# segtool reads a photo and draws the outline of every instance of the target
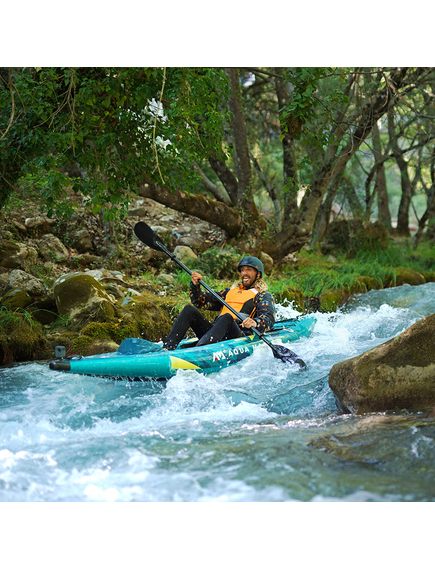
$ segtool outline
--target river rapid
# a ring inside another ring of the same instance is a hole
[[[435,282],[417,286],[405,286],[357,295],[336,313],[318,315],[312,337],[297,341],[289,346],[307,362],[306,372],[275,359],[266,344],[258,348],[253,356],[208,378],[192,370],[182,370],[167,382],[118,382],[51,371],[46,363],[30,363],[0,368],[0,502],[401,502],[433,502],[435,498],[435,421],[419,413],[379,413],[356,416],[340,413],[328,384],[328,374],[333,364],[361,353],[392,338],[423,317],[435,312]],[[278,306],[278,319],[298,315],[290,306]]]

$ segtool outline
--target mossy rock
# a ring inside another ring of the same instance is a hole
[[[305,298],[303,292],[299,289],[295,288],[287,287],[280,292],[274,295],[277,303],[282,304],[292,304],[293,308],[299,312],[304,312]]]
[[[32,303],[32,298],[26,291],[19,289],[14,289],[7,292],[2,298],[2,304],[12,311],[17,310],[22,310]]]
[[[366,276],[361,276],[356,279],[354,284],[350,288],[349,286],[349,291],[351,294],[368,292],[370,290],[377,289],[381,287],[374,278]]]
[[[62,316],[68,316],[71,322],[71,326],[78,330],[85,322],[94,321],[104,322],[115,318],[116,312],[114,304],[102,285],[91,276],[80,273],[72,273],[64,278],[58,279],[54,285],[53,290],[59,314]]]
[[[12,241],[8,240],[0,242],[0,266],[4,266],[8,268],[17,268],[20,263],[12,263],[8,261],[12,258],[20,251],[20,247]]]
[[[118,349],[118,344],[108,339],[103,339],[93,338],[89,336],[85,335],[81,335],[74,340],[72,346],[72,350],[73,354],[79,354],[83,356],[96,355],[106,353],[114,352]]]
[[[25,315],[18,313],[11,315],[4,313],[0,321],[0,364],[7,364],[17,362],[31,361],[42,358],[49,348],[49,345],[39,324],[29,321]]]
[[[355,357],[335,364],[329,374],[329,385],[344,409],[359,413],[386,411],[415,410],[432,408],[435,404],[435,313],[420,320],[392,339]]]
[[[127,314],[124,318],[119,319],[115,321],[103,323],[97,322],[91,322],[82,330],[80,335],[86,336],[96,340],[101,340],[105,339],[110,340],[119,344],[124,339],[130,337],[140,337],[140,327],[132,315]]]
[[[327,291],[320,295],[319,298],[320,303],[319,307],[319,311],[328,313],[331,312],[335,312],[340,304],[342,304],[344,296],[341,291]]]
[[[416,285],[425,284],[426,280],[424,276],[420,273],[411,269],[400,267],[394,269],[395,275],[395,280],[393,277],[389,277],[386,282],[384,286],[389,287],[400,286],[404,284]]]
[[[54,355],[54,350],[56,346],[64,346],[66,350],[66,355],[73,355],[72,347],[74,342],[79,336],[78,332],[74,332],[68,331],[70,332],[64,332],[60,334],[48,334],[47,339],[50,345],[52,352],[53,357]]]
[[[422,271],[421,273],[427,282],[435,282],[435,271]]]
[[[162,299],[154,295],[149,294],[144,296],[136,296],[132,298],[132,302],[121,310],[120,308],[115,317],[106,322],[91,322],[82,329],[80,336],[84,336],[93,340],[100,339],[105,339],[113,341],[119,344],[126,338],[133,337],[142,338],[151,341],[157,341],[167,336],[171,330],[174,319],[174,312],[175,302],[167,299]],[[74,345],[74,349],[78,346],[77,341]]]
[[[132,313],[138,326],[138,337],[151,341],[157,341],[167,337],[172,327],[173,321],[171,313],[175,303],[171,306],[168,302],[162,303],[153,302],[148,298],[140,297],[136,297],[136,301],[132,309]]]

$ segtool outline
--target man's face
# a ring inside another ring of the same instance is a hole
[[[240,274],[243,286],[246,288],[250,288],[252,286],[256,279],[258,271],[252,267],[245,266],[241,266],[243,267],[240,267]]]

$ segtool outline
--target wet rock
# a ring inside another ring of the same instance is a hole
[[[340,304],[342,303],[343,299],[343,295],[340,291],[336,291],[328,290],[319,296],[319,311],[324,313],[335,312]]]
[[[117,351],[119,345],[111,339],[107,338],[92,338],[85,336],[79,336],[73,343],[73,351],[83,356],[94,355],[113,352]]]
[[[427,409],[435,405],[435,313],[414,324],[397,337],[358,356],[333,365],[329,377],[329,385],[344,408],[352,412],[358,413],[401,410],[411,410]]]
[[[39,297],[45,295],[47,291],[45,285],[38,279],[32,275],[25,272],[19,269],[16,269],[10,272],[8,284],[13,288],[17,289],[21,289],[25,291],[30,295],[34,297]]]
[[[39,242],[39,249],[40,253],[45,260],[49,261],[60,262],[64,261],[68,259],[69,255],[68,249],[64,246],[60,239],[51,234],[46,234]]]
[[[395,278],[388,282],[388,286],[400,286],[404,284],[416,285],[425,284],[426,280],[424,276],[420,273],[411,269],[401,267],[399,268],[395,268],[394,270],[396,274]]]
[[[61,316],[67,316],[73,322],[83,322],[87,320],[104,321],[113,317],[115,313],[114,304],[114,298],[108,294],[100,283],[91,276],[85,273],[71,273],[63,276],[56,280],[53,286],[53,291],[58,311]]]

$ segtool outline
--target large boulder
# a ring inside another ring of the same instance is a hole
[[[435,313],[414,324],[398,336],[358,356],[333,365],[329,375],[329,384],[342,407],[346,410],[357,413],[376,412],[390,410],[418,410],[429,409],[435,405]]]
[[[81,323],[92,320],[99,321],[104,321],[114,317],[115,312],[114,303],[114,297],[108,294],[100,283],[91,276],[85,273],[71,273],[57,278],[53,286],[53,291],[58,312],[62,316],[68,317],[69,321],[73,323]]]

